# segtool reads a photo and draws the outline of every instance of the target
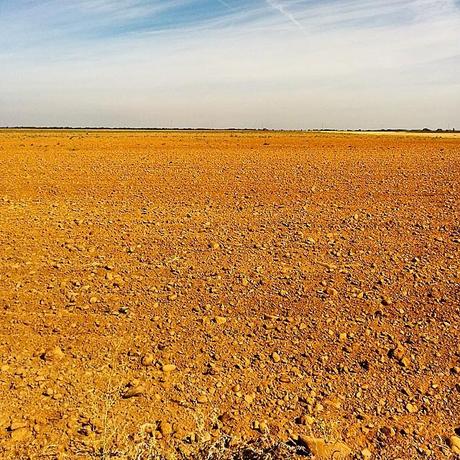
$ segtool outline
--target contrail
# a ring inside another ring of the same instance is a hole
[[[219,3],[228,9],[233,11],[234,9],[233,7],[224,0],[217,0],[218,2]]]
[[[293,14],[286,10],[284,6],[277,1],[275,0],[266,0],[266,3],[272,8],[278,11],[297,27],[303,30],[303,26],[300,23],[293,15]]]

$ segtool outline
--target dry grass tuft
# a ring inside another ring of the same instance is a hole
[[[300,459],[310,457],[308,450],[301,446],[291,443],[284,443],[279,441],[275,441],[267,436],[260,439],[247,442],[236,443],[231,436],[225,436],[216,441],[203,444],[195,453],[185,454],[183,450],[179,448],[175,452],[163,453],[158,447],[155,442],[144,442],[137,445],[128,452],[113,451],[107,455],[98,455],[94,453],[89,458],[135,460],[279,460]]]
[[[293,443],[285,443],[273,440],[267,437],[245,443],[237,444],[232,444],[232,438],[227,436],[214,443],[206,445],[196,454],[189,460],[279,460],[294,459],[302,457],[308,457],[309,453],[306,449]]]

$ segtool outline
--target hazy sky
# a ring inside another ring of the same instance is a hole
[[[0,125],[109,126],[133,126],[314,128],[453,127],[460,129],[460,0],[0,0]]]

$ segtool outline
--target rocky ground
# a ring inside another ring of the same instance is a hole
[[[460,452],[460,136],[320,134],[316,133],[1,131],[0,140],[0,458],[210,458],[257,458],[294,458],[298,457],[378,459],[455,458]]]

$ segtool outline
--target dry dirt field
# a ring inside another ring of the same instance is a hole
[[[0,459],[11,459],[208,458],[341,458],[374,459],[457,458],[460,448],[460,136],[359,135],[338,133],[25,131],[0,130]]]

